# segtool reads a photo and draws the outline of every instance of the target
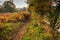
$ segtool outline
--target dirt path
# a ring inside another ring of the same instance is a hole
[[[29,23],[30,22],[25,22],[27,23],[23,23],[25,24],[20,28],[18,32],[12,40],[21,40],[26,31],[27,26]]]

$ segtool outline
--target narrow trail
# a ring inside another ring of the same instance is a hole
[[[28,21],[26,22],[25,22],[23,26],[20,28],[18,32],[12,40],[21,40],[26,31],[26,29],[29,23],[29,21]]]

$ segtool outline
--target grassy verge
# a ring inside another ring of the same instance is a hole
[[[2,30],[0,30],[1,31],[0,34],[0,39],[3,40],[11,40],[13,35],[17,32],[17,30],[24,24],[22,22],[18,22],[14,23],[3,23],[2,28],[3,26]]]

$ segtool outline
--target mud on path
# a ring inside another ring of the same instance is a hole
[[[28,21],[26,22],[25,22],[21,28],[19,30],[15,36],[14,34],[14,38],[13,36],[12,40],[21,40],[24,35],[26,31],[27,26],[29,25],[29,21]]]

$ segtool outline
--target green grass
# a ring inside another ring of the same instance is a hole
[[[24,40],[44,40],[44,34],[45,36],[44,32],[44,28],[43,30],[42,25],[38,25],[36,22],[37,20],[36,19],[32,19],[26,30],[26,32],[23,38],[21,39]]]
[[[2,27],[5,27],[1,30],[0,34],[1,38],[1,40],[3,39],[4,40],[11,40],[14,33],[15,34],[18,30],[23,24],[22,22],[17,22],[15,23],[11,22],[13,23],[3,23]]]

